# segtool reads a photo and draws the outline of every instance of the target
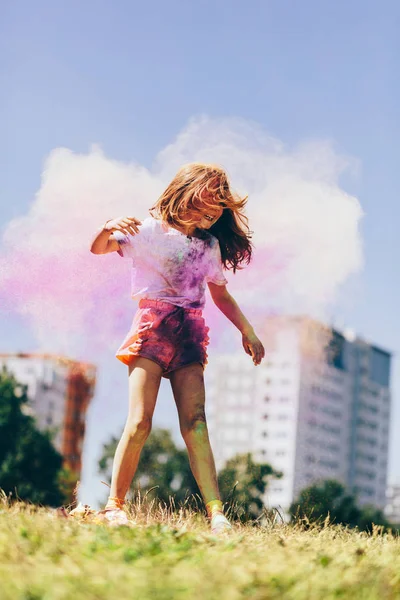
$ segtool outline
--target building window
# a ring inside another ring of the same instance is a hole
[[[383,351],[373,347],[370,353],[370,374],[372,381],[386,387],[390,386],[389,385],[390,373],[390,367],[391,357],[389,353]]]
[[[332,329],[332,334],[330,339],[325,349],[327,363],[337,369],[345,370],[344,359],[345,338],[339,333]]]
[[[252,398],[250,394],[246,393],[241,393],[238,399],[240,401],[237,403],[241,406],[247,406],[252,403]]]
[[[338,464],[337,462],[321,459],[320,458],[319,463],[320,465],[325,467],[333,469],[337,469],[339,465]]]
[[[374,495],[374,490],[371,488],[359,486],[356,486],[355,488],[355,492],[358,494],[362,494],[369,497]]]
[[[333,427],[325,423],[322,423],[319,428],[330,433],[338,435],[340,434],[340,429],[336,427]]]
[[[235,429],[231,428],[233,429],[227,429],[224,431],[224,435],[223,437],[224,441],[234,441],[237,437]]]
[[[236,430],[236,440],[241,442],[249,440],[248,439],[248,430],[243,428],[240,428]]]

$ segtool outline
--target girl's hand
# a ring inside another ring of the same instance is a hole
[[[103,230],[111,232],[118,230],[125,234],[129,234],[134,235],[139,233],[138,226],[142,224],[142,222],[134,217],[121,217],[107,221],[103,228]]]
[[[242,341],[243,347],[246,353],[252,356],[253,361],[254,365],[259,365],[262,359],[265,355],[265,351],[262,343],[253,331],[249,332],[242,332]]]

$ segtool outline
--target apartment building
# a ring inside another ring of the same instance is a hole
[[[386,502],[387,465],[390,410],[390,353],[349,333],[342,333],[314,320],[300,317],[268,319],[262,338],[268,341],[267,356],[259,367],[255,367],[245,354],[218,356],[207,369],[209,430],[218,470],[230,458],[238,453],[251,452],[257,461],[265,461],[283,473],[283,478],[270,481],[266,499],[267,506],[281,507],[285,512],[303,488],[321,479],[335,479],[342,482],[350,492],[356,494],[359,504],[372,504],[383,509]]]

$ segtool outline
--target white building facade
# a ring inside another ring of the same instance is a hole
[[[385,515],[391,524],[395,524],[400,525],[400,483],[394,483],[396,484],[389,485],[387,489],[387,493],[386,497],[387,499],[387,503],[385,509]]]
[[[276,318],[268,323],[264,337],[274,341],[261,365],[254,367],[249,357],[243,354],[216,357],[207,369],[207,399],[210,436],[217,467],[219,471],[228,459],[239,453],[251,452],[257,461],[269,463],[274,469],[283,473],[283,478],[270,481],[265,504],[286,511],[302,489],[319,480],[334,479],[343,483],[350,492],[356,494],[359,504],[372,504],[381,508],[385,507],[390,409],[390,354],[359,339],[353,339],[314,321],[304,318]]]

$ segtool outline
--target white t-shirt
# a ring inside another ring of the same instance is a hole
[[[203,308],[205,303],[205,286],[208,281],[218,285],[224,285],[228,282],[224,276],[218,239],[206,231],[203,238],[189,237],[159,220],[150,217],[145,219],[139,229],[139,234],[133,235],[126,235],[118,231],[113,231],[113,236],[118,242],[121,248],[118,252],[121,256],[132,260],[132,298],[142,298],[162,300],[184,308]]]

